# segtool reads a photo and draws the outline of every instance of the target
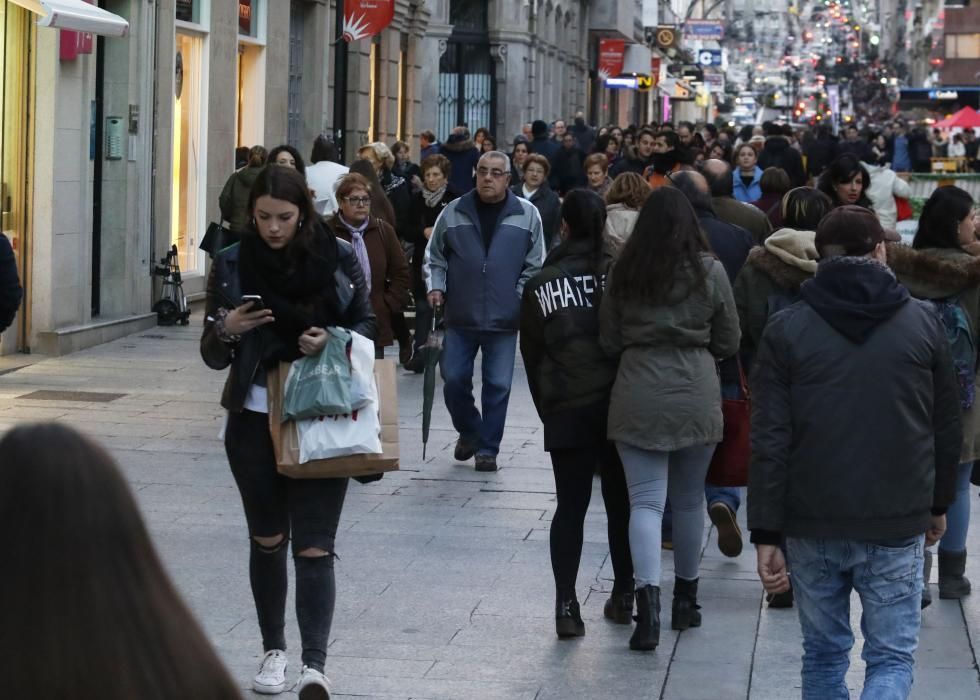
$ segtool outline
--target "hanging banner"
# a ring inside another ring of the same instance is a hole
[[[600,79],[605,81],[609,78],[618,76],[622,73],[624,62],[626,41],[621,39],[616,39],[602,38],[599,43],[599,55],[597,72]]]
[[[394,17],[394,0],[347,0],[345,7],[343,38],[348,43],[372,36],[379,33],[391,23]]]

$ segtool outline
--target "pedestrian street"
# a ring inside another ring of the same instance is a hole
[[[554,633],[554,588],[549,560],[548,527],[555,505],[553,476],[522,368],[518,367],[497,473],[480,473],[451,459],[456,437],[441,399],[437,399],[427,459],[421,464],[421,376],[399,371],[399,410],[402,470],[369,485],[351,483],[337,539],[337,604],[326,667],[336,698],[403,700],[520,700],[622,698],[791,700],[800,697],[800,629],[795,610],[766,610],[751,545],[735,560],[719,554],[713,529],[707,529],[701,568],[702,628],[676,633],[665,624],[659,649],[650,654],[629,651],[630,626],[612,624],[601,615],[612,581],[600,493],[596,479],[577,589],[586,626],[584,638],[559,642]],[[262,653],[248,578],[248,547],[240,501],[218,436],[224,417],[218,402],[224,374],[206,369],[198,353],[201,312],[196,308],[189,327],[156,328],[59,358],[0,358],[0,431],[24,421],[57,420],[76,426],[112,449],[133,489],[167,568],[246,696]],[[912,698],[954,700],[980,697],[976,650],[980,632],[980,594],[958,601],[936,600],[924,614]],[[291,674],[299,668],[299,644],[290,592],[286,630]],[[858,639],[848,680],[853,693],[864,677]],[[670,600],[671,553],[665,551],[664,598]],[[967,574],[980,581],[980,559],[969,559]],[[980,552],[980,531],[974,527],[967,549]],[[851,620],[858,630],[859,607],[855,601]]]

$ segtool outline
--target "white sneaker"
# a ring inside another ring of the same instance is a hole
[[[329,700],[330,696],[328,679],[320,672],[314,669],[304,665],[299,678],[293,689],[297,692],[300,700]]]
[[[252,689],[256,692],[262,694],[277,694],[283,692],[286,686],[285,673],[287,665],[287,658],[285,652],[281,650],[275,649],[267,652],[264,657],[257,675],[253,678]]]

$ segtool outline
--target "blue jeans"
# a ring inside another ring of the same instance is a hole
[[[517,343],[517,333],[463,331],[447,328],[441,362],[441,372],[444,383],[444,397],[455,429],[465,441],[477,444],[477,455],[497,456],[503,435],[514,369]],[[474,361],[478,350],[482,353],[482,414],[477,410],[473,394]]]
[[[924,537],[918,536],[884,543],[787,537],[788,562],[803,635],[802,700],[837,700],[850,698],[844,679],[849,665],[848,655],[854,641],[850,623],[850,597],[852,589],[858,591],[862,604],[861,629],[865,640],[862,655],[867,665],[862,700],[906,700],[913,682],[914,653],[917,647],[921,619],[920,614]]]
[[[960,553],[966,549],[966,542],[970,520],[970,479],[973,467],[973,461],[959,465],[957,474],[956,491],[953,503],[947,509],[947,528],[946,532],[939,542],[939,549],[952,553]]]

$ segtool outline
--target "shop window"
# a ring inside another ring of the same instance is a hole
[[[177,31],[176,39],[173,121],[172,216],[171,243],[178,246],[180,268],[186,272],[202,272],[203,257],[197,247],[205,229],[206,164],[205,131],[207,120],[207,96],[205,85],[207,74],[205,36]]]
[[[175,18],[178,23],[184,23],[188,25],[197,25],[197,28],[205,29],[209,23],[209,0],[176,0],[175,5]]]
[[[265,5],[258,0],[239,0],[239,22],[237,108],[237,146],[251,146],[264,143],[265,84],[266,80],[265,47]]]

